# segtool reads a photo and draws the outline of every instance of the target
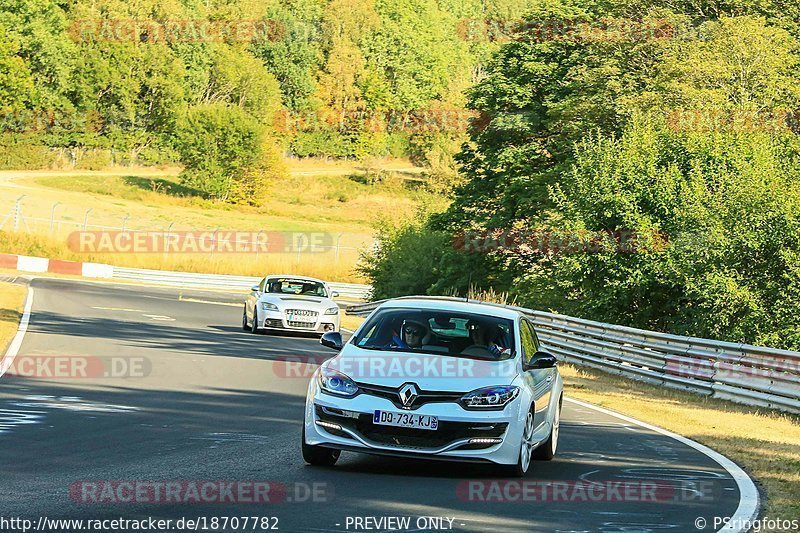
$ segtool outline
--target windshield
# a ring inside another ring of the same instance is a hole
[[[391,308],[374,314],[354,338],[352,343],[362,348],[404,352],[418,352],[487,360],[498,361],[510,359],[514,354],[513,320],[483,315],[441,310],[424,310]]]
[[[282,278],[271,278],[266,281],[265,285],[264,292],[291,295],[299,295],[321,297],[327,297],[327,292],[323,283],[309,280]]]

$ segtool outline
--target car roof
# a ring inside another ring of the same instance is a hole
[[[306,276],[295,275],[289,274],[271,274],[265,276],[266,279],[277,278],[286,278],[295,280],[299,280],[316,282],[326,284],[328,283],[319,279]]]
[[[462,298],[413,296],[409,297],[402,297],[389,300],[380,305],[378,309],[399,308],[409,308],[433,310],[442,310],[486,315],[501,318],[514,319],[522,314],[518,311],[498,304],[473,300],[467,300]]]

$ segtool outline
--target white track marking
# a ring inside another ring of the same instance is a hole
[[[1,378],[12,364],[21,346],[28,327],[33,301],[33,296],[34,292],[32,287],[28,286],[27,295],[22,317],[16,334],[6,352],[4,357],[0,363],[0,376]]]
[[[165,315],[145,314],[141,315],[148,318],[149,318],[153,320],[162,321],[175,321],[176,319]]]
[[[242,306],[241,302],[237,303],[231,302],[211,301],[199,299],[190,298],[179,296],[178,301],[185,302],[206,304],[227,306],[238,307]]]
[[[136,309],[122,308],[110,307],[92,306],[92,309],[101,310],[113,311],[124,312],[141,312],[144,310]]]
[[[758,491],[752,479],[735,463],[721,454],[702,444],[672,432],[610,410],[577,400],[569,398],[563,398],[568,402],[609,415],[674,439],[702,453],[720,465],[735,481],[741,494],[738,507],[727,525],[716,533],[740,533],[746,530],[742,528],[736,528],[731,524],[744,524],[751,522],[757,518],[760,506],[760,499]]]

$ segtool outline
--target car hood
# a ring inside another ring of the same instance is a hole
[[[260,301],[274,304],[280,309],[300,309],[317,311],[323,314],[326,309],[333,307],[338,307],[334,301],[328,298],[315,297],[311,296],[293,295],[264,294],[260,297]]]
[[[425,391],[468,392],[481,387],[511,384],[519,373],[515,358],[505,361],[488,361],[434,354],[373,350],[363,349],[348,343],[338,355],[326,362],[324,366],[340,371],[358,383],[397,388],[406,383],[413,383]]]

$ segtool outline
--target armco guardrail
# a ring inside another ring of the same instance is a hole
[[[261,281],[262,277],[219,275],[209,274],[118,267],[114,266],[111,278],[117,279],[172,286],[191,288],[199,288],[222,289],[246,291]],[[361,299],[368,299],[372,288],[368,285],[341,283],[327,283],[332,290],[338,292],[340,296]]]
[[[511,306],[502,306],[520,311],[531,317],[535,324],[542,344],[562,361],[591,367],[604,371],[651,383],[745,404],[800,413],[800,353],[750,345],[674,335],[609,324]],[[359,316],[367,315],[384,301],[349,306],[346,313]],[[477,301],[456,298],[436,297],[448,301]]]

